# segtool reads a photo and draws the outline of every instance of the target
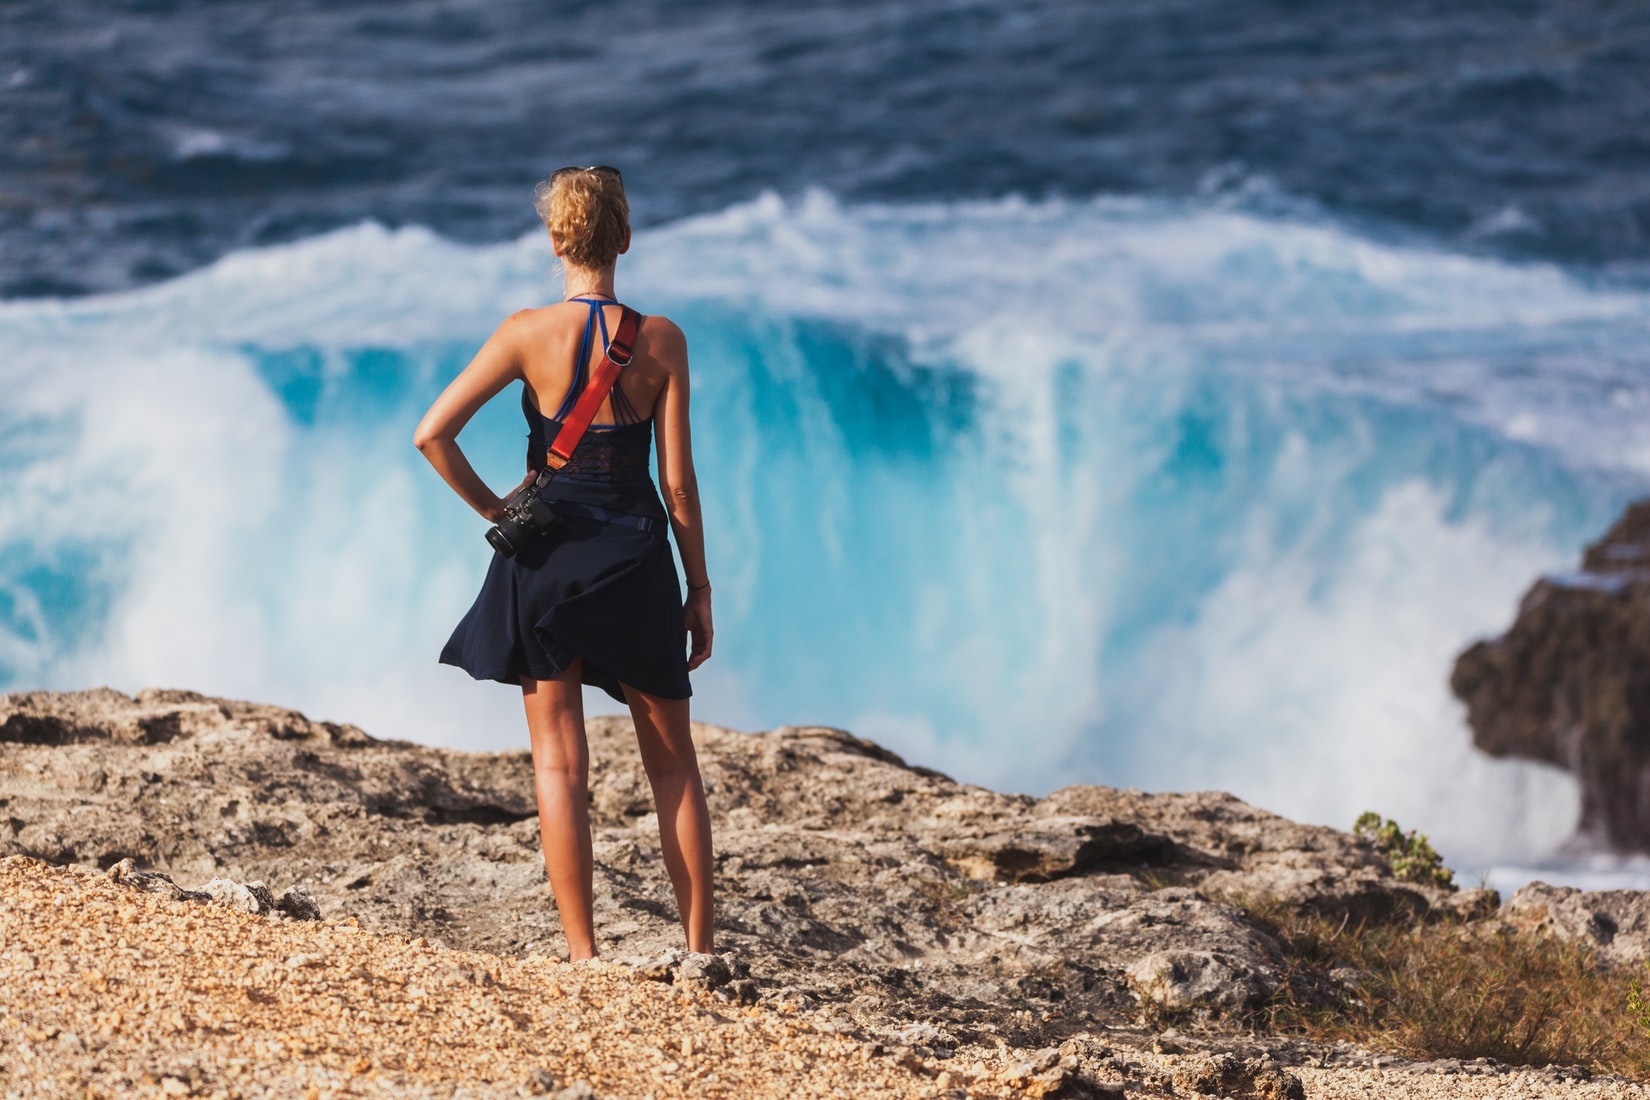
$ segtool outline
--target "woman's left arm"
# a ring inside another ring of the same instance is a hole
[[[490,490],[473,469],[455,439],[477,410],[509,383],[522,378],[520,349],[523,314],[517,313],[504,322],[429,408],[415,431],[414,444],[446,482],[471,508],[494,523],[502,516],[504,501]]]

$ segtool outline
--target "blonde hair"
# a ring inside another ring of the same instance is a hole
[[[555,240],[564,261],[582,267],[600,269],[612,266],[625,244],[629,212],[622,181],[615,170],[602,168],[563,168],[538,184],[535,190],[535,207],[541,220]]]

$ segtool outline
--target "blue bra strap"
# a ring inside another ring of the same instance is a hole
[[[613,301],[580,297],[567,300],[587,304],[589,310],[571,385],[563,401],[551,419],[561,421],[569,414],[588,383],[588,372],[591,350],[591,337],[595,324],[599,322],[603,341],[604,355],[610,341],[602,306],[619,304]]]
[[[566,301],[583,303],[590,307],[590,312],[595,319],[599,321],[603,340],[604,353],[611,341],[608,332],[602,307],[608,305],[620,305],[616,300],[576,297]],[[587,318],[585,339],[587,348],[590,334],[590,322]],[[585,352],[586,363],[588,360],[588,352]]]

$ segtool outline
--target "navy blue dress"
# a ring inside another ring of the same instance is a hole
[[[475,678],[519,685],[521,678],[550,679],[562,673],[575,658],[583,658],[582,680],[624,702],[620,683],[663,698],[689,698],[682,594],[667,535],[668,519],[649,472],[653,419],[637,415],[622,393],[623,374],[610,392],[615,424],[587,429],[569,462],[540,494],[559,515],[555,530],[509,558],[495,553],[480,592],[441,652],[440,661],[463,669]],[[607,331],[598,300],[576,299],[590,305],[591,315],[572,387],[554,417],[543,416],[524,388],[522,404],[528,423],[528,461],[535,469],[543,464],[548,446],[588,381],[592,329],[599,321],[605,346]]]

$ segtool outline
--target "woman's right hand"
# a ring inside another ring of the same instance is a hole
[[[702,665],[712,654],[713,633],[710,588],[707,584],[704,588],[690,589],[684,604],[684,616],[686,631],[690,644],[687,668],[691,672]]]
[[[537,475],[536,471],[530,469],[521,482],[504,497],[496,498],[492,505],[480,510],[480,514],[491,523],[496,524],[504,517],[507,501],[512,498],[523,488],[530,484]]]

